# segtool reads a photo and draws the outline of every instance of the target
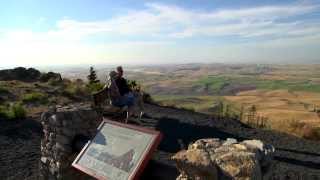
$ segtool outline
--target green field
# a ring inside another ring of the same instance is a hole
[[[210,77],[206,77],[202,78],[194,83],[197,85],[201,85],[205,86],[207,85],[211,91],[215,92],[219,92],[227,85],[236,84],[243,85],[247,85],[254,86],[258,89],[273,90],[285,89],[291,91],[301,91],[316,92],[320,92],[320,84],[315,84],[308,80],[272,80],[260,79],[262,78],[252,76],[250,77],[222,76],[208,76]]]

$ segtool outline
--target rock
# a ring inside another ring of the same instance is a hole
[[[275,151],[275,148],[271,145],[264,144],[262,141],[258,140],[246,140],[241,143],[246,146],[249,150],[257,154],[259,161],[261,161],[261,165],[264,167],[269,166],[273,158],[273,155]]]
[[[62,134],[69,137],[74,137],[75,135],[75,133],[73,129],[69,128],[62,128]]]
[[[42,140],[41,147],[41,156],[51,160],[49,162],[47,159],[47,164],[41,163],[42,169],[40,172],[42,177],[49,177],[47,179],[79,179],[75,177],[71,178],[67,178],[68,172],[74,172],[70,165],[75,157],[70,156],[75,153],[74,144],[75,137],[80,136],[86,136],[89,140],[94,136],[98,126],[101,122],[102,118],[102,115],[97,113],[94,109],[91,108],[89,104],[74,104],[76,105],[62,106],[55,106],[53,110],[48,110],[51,112],[43,113],[41,118],[44,131],[45,132]],[[42,158],[40,162],[45,160]]]
[[[71,141],[70,138],[67,137],[62,135],[57,135],[56,138],[56,142],[66,145],[68,145],[72,142],[69,141]]]
[[[187,175],[181,174],[175,179],[178,180],[189,180]]]
[[[53,141],[55,140],[55,134],[51,132],[49,135],[48,140],[52,142]]]
[[[186,151],[182,151],[178,153],[174,156],[172,158],[177,164],[177,166],[182,176],[187,177],[190,179],[197,179],[201,180],[210,179],[216,179],[217,177],[217,170],[215,165],[211,163],[210,157],[208,153],[200,149],[193,149]]]
[[[41,122],[44,122],[42,123],[47,124],[48,120],[51,115],[51,113],[47,112],[45,112],[41,114]]]
[[[237,140],[233,138],[227,138],[227,140],[222,144],[225,145],[229,145],[237,143]]]
[[[41,157],[41,161],[43,164],[47,164],[48,160],[46,157]]]
[[[72,152],[72,148],[70,146],[62,144],[58,142],[57,142],[55,146],[56,148],[57,149],[64,152],[69,153],[71,153]]]
[[[190,148],[193,149],[197,149],[212,148],[216,148],[222,145],[221,144],[221,143],[219,139],[215,138],[211,139],[202,139],[198,140],[194,143],[192,144]]]
[[[259,163],[259,162],[256,158],[254,153],[241,151],[239,152],[230,152],[216,157],[215,161],[217,165],[224,175],[233,179],[238,180],[238,179],[245,180],[245,179],[250,180],[261,180],[261,169]]]
[[[259,140],[245,140],[241,143],[243,144],[247,145],[246,146],[254,148],[259,149],[262,151],[263,150],[263,146],[264,146],[263,142]]]
[[[61,123],[62,119],[61,117],[57,117],[57,115],[52,115],[49,119],[50,124],[53,126],[62,126],[62,121]]]
[[[248,140],[238,143],[236,139],[228,139],[224,141],[215,138],[213,139],[201,139],[192,144],[190,144],[187,150],[183,150],[174,155],[172,158],[176,163],[180,174],[177,179],[181,180],[206,179],[225,179],[244,180],[248,179],[254,180],[258,180],[262,179],[263,175],[267,176],[268,172],[261,173],[264,166],[269,167],[272,161],[274,150],[273,146],[264,144],[262,141],[256,140]]]

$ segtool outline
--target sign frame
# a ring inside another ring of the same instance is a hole
[[[129,176],[129,180],[136,180],[142,173],[146,166],[148,162],[152,157],[152,152],[154,152],[160,143],[163,137],[162,133],[158,131],[134,125],[121,123],[104,118],[103,119],[103,120],[97,129],[98,133],[103,127],[105,123],[109,124],[124,128],[126,128],[144,133],[155,136],[153,140],[146,149],[139,161],[137,163],[134,170]],[[81,151],[77,156],[75,160],[73,161],[72,166],[77,169],[99,180],[111,180],[106,177],[100,175],[90,168],[79,165],[78,162],[88,149],[91,144],[92,144],[93,140],[96,136],[89,141],[87,143]]]

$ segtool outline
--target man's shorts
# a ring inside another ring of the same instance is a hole
[[[118,99],[112,102],[112,105],[119,107],[127,106],[129,107],[134,105],[134,102],[135,98],[133,94],[134,93],[129,92],[131,93],[128,93],[123,96],[122,96]]]

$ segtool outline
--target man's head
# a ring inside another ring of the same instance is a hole
[[[118,76],[121,77],[123,76],[123,70],[122,66],[118,66],[117,68]]]

